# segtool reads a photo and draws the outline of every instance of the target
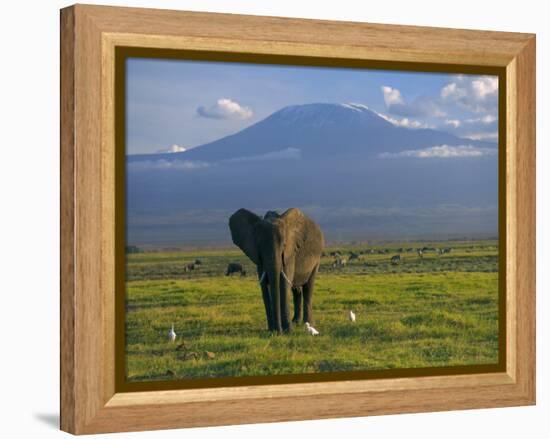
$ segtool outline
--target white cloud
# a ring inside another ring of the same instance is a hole
[[[497,154],[497,149],[493,148],[480,148],[469,145],[449,146],[451,145],[441,145],[417,150],[408,150],[397,153],[383,153],[378,156],[381,158],[398,158],[409,157],[426,159],[427,158],[453,158],[474,157],[491,156]]]
[[[251,156],[238,157],[230,159],[224,160],[224,162],[229,163],[254,162],[258,161],[277,160],[282,160],[291,159],[295,160],[301,158],[301,150],[296,148],[287,148],[284,149],[263,154]]]
[[[437,101],[428,96],[422,96],[409,103],[404,98],[398,89],[388,86],[382,86],[381,89],[386,107],[389,113],[403,117],[423,117],[427,116],[440,117],[446,117],[446,112],[441,109]]]
[[[178,160],[166,160],[163,159],[159,160],[153,160],[133,161],[128,164],[129,169],[138,171],[143,170],[181,170],[186,171],[206,168],[210,166],[210,164],[205,162],[200,161]]]
[[[496,113],[498,100],[498,77],[492,76],[475,76],[459,75],[454,77],[453,81],[445,85],[440,91],[440,97],[443,102],[449,104],[455,103],[464,108],[476,113],[487,112]]]
[[[415,129],[424,128],[432,128],[432,126],[414,119],[411,119],[406,117],[402,118],[393,117],[380,113],[374,112],[379,116],[396,126]]]
[[[387,107],[391,107],[392,105],[405,104],[401,94],[399,90],[388,86],[383,86],[381,87],[383,94],[385,103]]]
[[[486,97],[497,93],[498,89],[498,77],[488,77],[486,76],[472,81],[471,85],[475,95],[479,99],[485,99]]]
[[[160,149],[155,152],[158,153],[174,153],[183,152],[187,150],[185,147],[175,144],[168,148]]]
[[[296,160],[301,159],[301,150],[297,148],[288,148],[251,156],[237,157],[220,161],[216,163],[211,163],[202,161],[180,160],[165,160],[167,159],[130,161],[127,166],[130,171],[172,170],[187,171],[192,171],[207,168],[218,165],[240,163],[257,162],[276,160]]]
[[[491,124],[497,121],[497,117],[490,114],[489,114],[479,118],[473,118],[467,119],[463,122],[465,122],[469,124],[476,124],[478,123],[486,125]]]
[[[456,119],[448,119],[445,121],[445,125],[449,125],[455,128],[457,128],[461,125],[461,121]]]
[[[215,104],[209,107],[199,106],[196,111],[199,116],[214,119],[248,119],[253,116],[253,112],[249,107],[243,106],[235,101],[227,98],[219,98]]]
[[[463,97],[466,93],[466,92],[463,88],[459,88],[457,84],[458,83],[450,83],[443,87],[440,93],[441,97],[445,99],[448,98],[458,98]]]
[[[464,137],[474,140],[491,141],[497,141],[498,139],[498,133],[497,131],[494,131],[490,132],[483,132],[467,134]]]
[[[461,137],[476,140],[492,141],[493,142],[498,140],[498,118],[491,114],[486,114],[486,115],[479,117],[463,119],[464,120],[454,119],[447,119],[440,128]]]

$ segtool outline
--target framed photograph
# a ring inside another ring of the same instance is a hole
[[[61,10],[61,429],[78,434],[535,404],[535,35],[525,34],[78,5]]]

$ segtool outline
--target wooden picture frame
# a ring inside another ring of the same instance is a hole
[[[77,5],[61,10],[61,430],[76,434],[267,422],[535,404],[535,35],[526,34],[447,29],[142,9]],[[192,389],[122,392],[116,387],[115,366],[115,259],[116,210],[115,171],[116,155],[115,104],[115,53],[118,47],[149,48],[268,56],[360,60],[408,67],[437,65],[494,68],[504,79],[505,114],[501,114],[505,148],[501,186],[505,188],[505,261],[500,264],[506,269],[505,362],[502,371],[495,372],[321,382],[276,384]]]

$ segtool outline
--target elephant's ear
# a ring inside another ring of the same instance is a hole
[[[229,225],[233,242],[257,265],[259,264],[259,258],[256,240],[254,233],[254,227],[261,219],[259,216],[245,209],[241,208],[230,217],[229,221]]]

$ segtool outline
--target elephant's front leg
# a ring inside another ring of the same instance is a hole
[[[280,288],[281,306],[281,320],[282,328],[284,332],[291,332],[292,328],[292,325],[290,317],[290,300],[291,286],[283,276],[281,276]]]
[[[299,323],[301,318],[302,310],[302,292],[300,287],[293,287],[292,290],[294,306],[294,313],[293,320],[291,320],[295,323]]]
[[[275,330],[275,326],[273,323],[273,315],[271,311],[271,301],[270,292],[266,280],[262,278],[262,282],[260,283],[262,294],[266,315],[267,320],[268,330],[271,331]]]

